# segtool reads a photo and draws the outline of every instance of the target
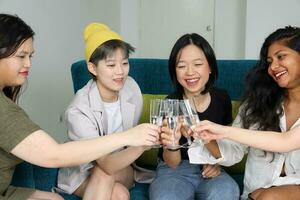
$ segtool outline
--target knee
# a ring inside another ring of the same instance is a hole
[[[278,198],[278,196],[271,191],[267,190],[265,190],[259,194],[259,196],[255,199],[258,200],[273,200]]]
[[[104,182],[113,184],[114,182],[114,177],[104,172],[100,167],[96,166],[93,169],[92,173],[91,174],[91,179],[95,179],[93,180]]]
[[[216,183],[210,186],[212,186],[213,187],[209,187],[207,192],[208,198],[206,199],[227,199],[238,200],[240,196],[240,192],[239,187],[235,181],[233,180],[231,181],[223,181],[220,183]]]
[[[224,186],[223,184],[224,188],[223,192],[227,195],[231,197],[231,199],[239,199],[240,194],[240,190],[238,185],[233,179],[231,183],[231,181],[229,182],[225,182]]]
[[[65,199],[58,194],[55,194],[53,200],[63,200]]]
[[[130,194],[127,188],[121,184],[120,183],[116,183],[113,189],[113,191],[111,199],[114,200],[129,200],[130,198]]]

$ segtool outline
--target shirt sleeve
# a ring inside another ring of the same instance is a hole
[[[224,139],[218,141],[219,148],[221,153],[222,159],[219,164],[226,166],[230,166],[241,161],[246,153],[248,153],[249,147],[246,145],[241,144],[230,140]],[[238,114],[234,121],[232,126],[237,127],[241,127],[242,125],[242,123],[240,115],[241,110],[243,106],[241,106]]]
[[[33,122],[32,121],[24,111],[23,109],[22,109],[14,103],[12,102],[5,102],[5,105],[1,104],[0,119],[1,128],[0,131],[0,147],[4,149],[5,151],[9,152],[30,134],[40,129],[40,127]]]

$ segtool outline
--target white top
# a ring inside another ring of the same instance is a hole
[[[241,161],[245,153],[248,153],[247,161],[245,166],[244,189],[241,199],[247,199],[248,194],[259,188],[268,188],[272,186],[276,186],[290,184],[300,184],[300,150],[297,150],[286,153],[272,153],[244,145],[228,140],[220,140],[218,143],[222,157],[216,160],[212,155],[207,156],[208,152],[206,148],[198,147],[189,150],[190,162],[193,163],[218,163],[225,166],[230,166]],[[280,123],[279,125],[282,132],[286,132],[286,117],[285,114],[280,118]],[[233,122],[233,126],[237,127],[241,127],[241,122],[240,113]],[[281,172],[284,164],[285,164],[285,169],[286,176],[280,177]],[[300,125],[300,117],[291,128],[292,129]],[[255,125],[249,128],[255,130]]]
[[[120,101],[119,98],[116,102],[108,103],[104,102],[104,108],[107,115],[107,121],[108,125],[107,130],[107,134],[115,133],[124,131],[123,130],[122,117],[122,115],[120,105]]]

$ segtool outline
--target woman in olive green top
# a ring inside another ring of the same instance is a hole
[[[140,146],[145,145],[150,146],[157,144],[159,128],[151,124],[143,124],[123,132],[90,140],[79,141],[62,144],[56,143],[52,138],[30,119],[22,109],[16,104],[22,84],[26,81],[31,65],[31,58],[34,51],[33,46],[33,38],[34,32],[26,23],[16,16],[4,14],[0,14],[0,162],[0,199],[16,199],[20,200],[31,199],[52,199],[50,200],[62,199],[58,194],[25,188],[21,188],[9,186],[16,165],[24,160],[33,164],[45,167],[58,167],[75,166],[83,163],[87,163],[126,145],[135,146]],[[94,197],[91,199],[98,199],[98,197]]]

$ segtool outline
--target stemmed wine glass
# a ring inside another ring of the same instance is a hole
[[[150,123],[154,124],[161,127],[163,122],[164,113],[163,112],[163,108],[164,106],[162,102],[164,101],[160,99],[151,99],[150,104]],[[153,145],[152,148],[159,148],[163,145],[158,144],[157,145]]]
[[[179,100],[173,99],[169,99],[165,100],[167,103],[167,109],[166,118],[168,127],[172,130],[172,137],[173,139],[172,144],[167,146],[168,149],[177,149],[181,147],[181,145],[179,145],[175,144],[175,136],[176,134],[179,117]]]
[[[180,110],[183,117],[184,123],[184,127],[186,132],[192,131],[192,127],[198,123],[199,122],[200,122],[196,108],[194,98],[192,98],[188,99],[180,100]],[[193,142],[190,135],[188,135],[186,136],[187,140],[187,143],[182,145],[183,148],[188,148],[192,146],[194,146],[200,141],[195,141]]]

